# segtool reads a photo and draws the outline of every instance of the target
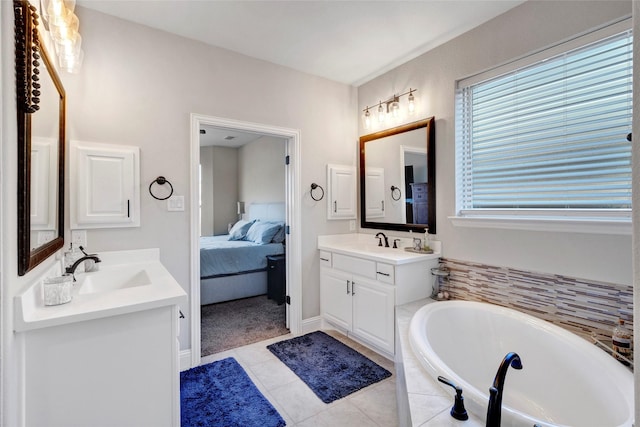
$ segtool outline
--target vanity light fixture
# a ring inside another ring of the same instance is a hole
[[[415,111],[415,98],[413,94],[413,90],[410,88],[408,99],[408,111],[411,116]]]
[[[371,116],[368,105],[367,107],[364,111],[363,118],[363,125],[365,129],[369,129],[371,125]]]
[[[379,123],[383,123],[388,115],[395,120],[399,119],[401,115],[400,100],[402,96],[408,95],[408,101],[407,108],[408,114],[412,115],[415,111],[415,98],[414,93],[418,90],[410,88],[410,91],[400,94],[396,94],[384,101],[380,101],[377,110],[377,118]],[[362,119],[364,128],[368,130],[371,126],[371,118],[370,107],[367,106],[363,111]]]
[[[380,100],[379,106],[377,111],[378,115],[378,122],[380,123],[384,122],[385,118],[385,111],[383,107],[382,108],[382,103]]]
[[[58,61],[60,68],[70,73],[77,73],[81,66],[84,54],[81,48],[82,42],[82,38],[79,32],[79,20],[74,12],[76,0],[42,0],[42,12],[43,20],[50,33],[53,40]]]

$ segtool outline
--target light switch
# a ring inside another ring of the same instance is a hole
[[[170,211],[183,211],[185,210],[184,201],[184,196],[171,196],[167,201],[167,210]]]

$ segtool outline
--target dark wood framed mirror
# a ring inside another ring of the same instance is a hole
[[[25,0],[14,0],[16,92],[18,136],[17,225],[18,273],[20,277],[52,255],[64,245],[64,170],[65,148],[65,91],[60,79],[47,53],[38,30],[38,15],[35,7]]]
[[[425,119],[360,137],[360,186],[361,208],[361,227],[401,231],[414,231],[423,232],[427,226],[431,234],[436,234],[436,185],[435,162],[435,117]]]

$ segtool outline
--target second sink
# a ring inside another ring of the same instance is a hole
[[[78,292],[79,295],[103,292],[135,287],[142,286],[151,285],[151,281],[147,272],[142,266],[133,266],[122,267],[107,270],[105,269],[98,274],[88,273],[82,274],[82,278],[78,277],[80,288]]]

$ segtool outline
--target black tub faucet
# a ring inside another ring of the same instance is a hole
[[[493,385],[490,389],[490,394],[486,422],[486,427],[500,427],[501,418],[502,394],[507,371],[510,366],[518,370],[522,369],[522,365],[521,360],[518,354],[510,351],[504,358],[501,363],[496,374]]]
[[[389,247],[389,243],[388,238],[384,233],[380,232],[378,233],[377,233],[375,237],[379,239],[379,243],[378,246],[383,246],[382,243],[381,235],[384,240],[385,244],[384,245],[385,247]]]

